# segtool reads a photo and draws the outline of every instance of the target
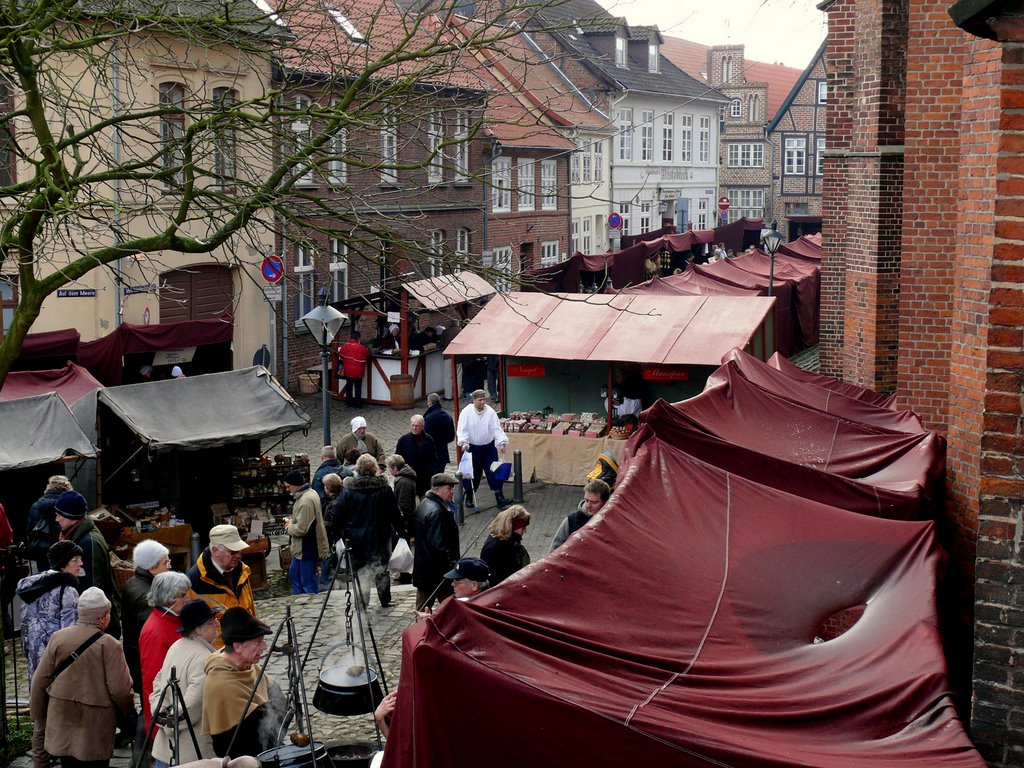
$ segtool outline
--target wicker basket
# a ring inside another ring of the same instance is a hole
[[[127,567],[116,565],[112,567],[115,584],[118,591],[123,591],[127,582],[131,579],[135,572],[133,567]]]

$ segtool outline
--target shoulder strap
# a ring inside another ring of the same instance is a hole
[[[51,682],[55,681],[60,674],[72,664],[93,644],[103,636],[103,631],[98,631],[87,639],[57,666],[54,671]]]

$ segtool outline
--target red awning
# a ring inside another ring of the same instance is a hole
[[[10,400],[55,392],[59,394],[69,407],[88,393],[100,388],[102,384],[83,367],[70,363],[67,367],[56,370],[10,372],[0,391],[0,400]]]
[[[838,392],[848,397],[885,408],[896,409],[896,393],[887,394],[879,393],[869,389],[801,369],[777,352],[767,361],[769,365],[781,371],[790,377]]]

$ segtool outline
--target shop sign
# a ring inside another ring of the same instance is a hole
[[[523,364],[509,364],[506,369],[507,376],[512,377],[545,377],[545,367],[543,363]]]
[[[190,363],[193,359],[196,350],[196,346],[191,346],[187,347],[157,351],[154,355],[153,365],[156,366],[181,364],[182,363]]]
[[[97,294],[97,290],[93,288],[86,288],[82,289],[57,289],[57,298],[83,298],[87,297],[91,298],[95,298]]]
[[[642,377],[644,381],[689,381],[689,372],[687,367],[660,365],[644,365],[642,368]]]

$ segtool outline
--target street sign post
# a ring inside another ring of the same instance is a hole
[[[727,211],[730,207],[731,203],[730,199],[726,196],[721,196],[718,201],[718,206],[719,210],[723,212]]]
[[[612,212],[608,218],[608,226],[613,229],[620,229],[623,223],[621,215],[617,212]]]
[[[284,270],[284,266],[281,257],[276,255],[269,255],[263,261],[261,267],[261,274],[266,281],[272,284],[279,282],[283,278]]]

